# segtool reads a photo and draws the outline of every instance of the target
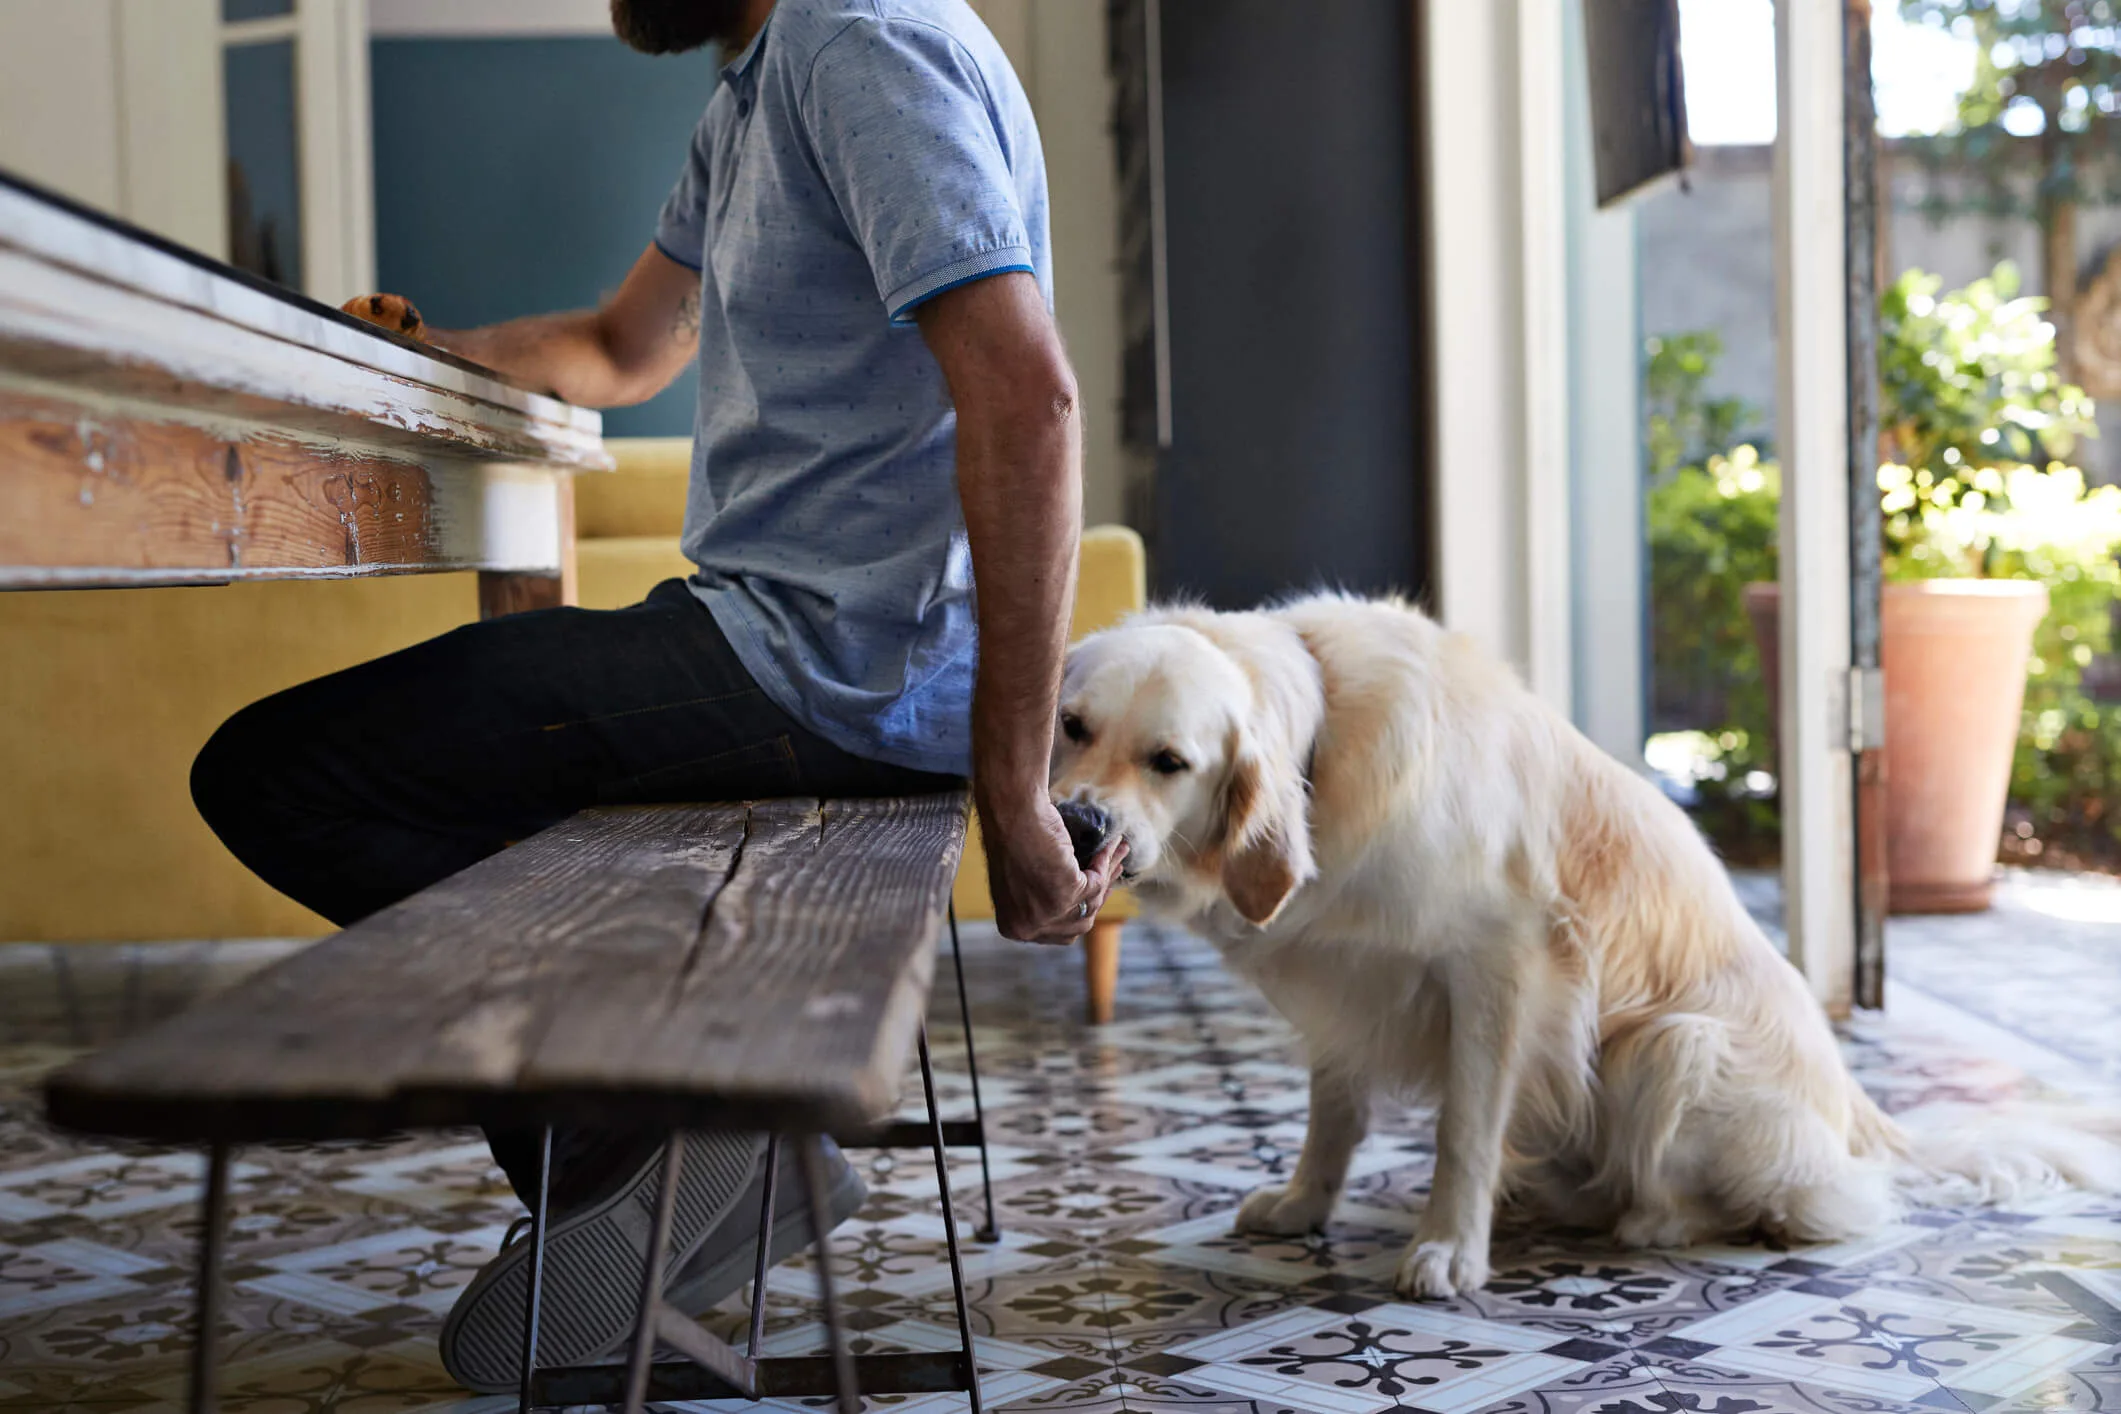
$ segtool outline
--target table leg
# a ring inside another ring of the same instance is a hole
[[[963,969],[958,926],[953,899],[948,908],[948,920],[960,1013],[966,1045],[968,1070],[976,1122],[979,1128],[979,1148],[985,1209],[985,1224],[974,1232],[975,1240],[984,1243],[999,1242],[1000,1236],[996,1213],[973,1027]]]
[[[530,1253],[518,1414],[529,1414],[533,1407],[533,1378],[536,1364],[549,1192],[551,1175],[552,1127],[548,1125],[541,1130],[538,1188],[531,1214]]]
[[[1111,1021],[1115,1004],[1123,925],[1119,920],[1101,920],[1095,922],[1083,941],[1087,997],[1086,1014],[1091,1025],[1104,1025]]]
[[[953,1208],[942,1127],[936,1100],[932,1067],[924,1024],[919,1034],[919,1055],[927,1109],[933,1136],[933,1149],[959,1328],[971,1414],[980,1414],[981,1404],[977,1361],[969,1316],[968,1297]]]
[[[833,1283],[829,1241],[829,1195],[821,1142],[817,1136],[807,1136],[801,1141],[800,1156],[809,1192],[816,1249],[817,1276],[824,1309],[831,1357],[834,1366],[840,1414],[861,1414],[861,1402],[853,1359],[850,1353]]]
[[[202,1231],[196,1293],[196,1317],[187,1406],[195,1414],[214,1414],[217,1408],[216,1347],[221,1305],[220,1279],[224,1253],[230,1158],[229,1146],[217,1143],[209,1151],[202,1211]]]
[[[676,1195],[681,1176],[684,1141],[682,1132],[673,1132],[669,1135],[644,1267],[642,1291],[629,1366],[624,1404],[625,1414],[642,1414],[650,1367],[657,1344],[656,1315],[660,1307],[665,1256],[673,1220]]]
[[[761,1357],[764,1334],[767,1279],[771,1263],[770,1244],[774,1220],[781,1139],[777,1132],[768,1138],[763,1179],[763,1193],[748,1338],[747,1356],[755,1361]]]
[[[564,474],[558,478],[559,566],[556,572],[480,571],[477,584],[481,618],[490,618],[518,612],[579,603],[578,560],[575,527],[573,476]]]

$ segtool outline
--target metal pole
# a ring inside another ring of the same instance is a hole
[[[1885,838],[1886,793],[1881,644],[1882,527],[1876,472],[1880,460],[1879,327],[1879,227],[1886,200],[1878,178],[1875,96],[1872,77],[1871,0],[1845,0],[1843,15],[1843,109],[1850,600],[1850,709],[1856,851],[1855,888],[1854,1003],[1873,1008],[1884,1006],[1885,925],[1889,891]]]
[[[221,1315],[220,1280],[224,1250],[230,1159],[230,1150],[226,1144],[214,1144],[209,1151],[202,1210],[202,1230],[195,1302],[196,1316],[187,1405],[193,1414],[215,1414],[217,1407],[215,1344]]]
[[[684,1139],[681,1132],[672,1132],[667,1142],[660,1186],[644,1266],[642,1290],[628,1372],[624,1403],[625,1414],[642,1414],[650,1367],[656,1345],[656,1312],[661,1303],[664,1257],[673,1220],[676,1193],[681,1175]]]
[[[519,1414],[529,1414],[533,1407],[533,1378],[536,1364],[549,1192],[551,1175],[552,1127],[548,1125],[541,1130],[537,1192],[531,1210],[530,1251],[519,1396]]]
[[[924,1024],[919,1034],[919,1054],[927,1109],[933,1136],[933,1152],[936,1169],[966,1377],[970,1414],[980,1414],[981,1404],[978,1373],[963,1265],[955,1224],[942,1127],[936,1100],[932,1067]]]
[[[810,1199],[816,1251],[817,1277],[825,1314],[830,1352],[834,1367],[841,1414],[861,1414],[861,1402],[853,1359],[848,1349],[833,1282],[829,1244],[828,1194],[821,1142],[817,1136],[806,1136],[800,1143],[800,1156]]]
[[[948,907],[948,920],[959,1005],[967,1053],[968,1070],[976,1121],[979,1127],[979,1148],[985,1209],[985,1224],[974,1233],[975,1240],[986,1244],[1000,1241],[995,1204],[973,1028],[963,969],[958,927],[953,900]]]
[[[1161,0],[1145,0],[1144,9],[1150,217],[1150,250],[1157,447],[1169,450],[1174,440],[1172,332],[1170,326],[1169,264],[1161,10]]]
[[[747,1354],[754,1362],[761,1357],[764,1334],[766,1285],[771,1262],[770,1242],[774,1218],[781,1136],[776,1132],[768,1137],[763,1180],[763,1194],[749,1327]]]

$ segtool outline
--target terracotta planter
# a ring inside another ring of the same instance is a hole
[[[1882,603],[1882,655],[1886,686],[1887,850],[1892,913],[1972,912],[1987,909],[2022,705],[2032,633],[2049,606],[2045,586],[2029,581],[1947,579],[1886,585]],[[1748,585],[1745,598],[1760,653],[1771,713],[1777,700],[1779,591],[1774,584]]]

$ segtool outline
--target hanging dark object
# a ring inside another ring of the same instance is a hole
[[[1583,0],[1587,46],[1589,86],[1598,204],[1606,207],[1664,175],[1684,170],[1690,159],[1680,52],[1677,0]]]

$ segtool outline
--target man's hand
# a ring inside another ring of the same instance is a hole
[[[973,782],[1000,932],[1019,940],[1062,942],[1087,932],[1119,868],[1123,850],[1109,847],[1083,871],[1047,792],[1054,723],[1073,598],[1080,524],[1080,432],[1075,379],[1035,278],[1012,271],[947,290],[917,310],[916,319],[945,376],[957,413],[957,469],[977,588],[979,659],[973,718]]]
[[[1087,932],[1119,875],[1127,847],[1117,840],[1099,850],[1086,871],[1077,867],[1072,845],[1059,815],[1041,792],[1035,799],[1028,819],[1003,823],[998,810],[982,805],[983,840],[998,929],[1007,937],[1029,942],[1064,943]]]
[[[396,295],[361,296],[342,307],[345,312],[432,344],[573,403],[593,407],[624,406],[644,401],[665,388],[697,353],[700,324],[701,276],[669,258],[652,244],[641,255],[616,294],[598,309],[528,317],[469,330],[449,331],[425,326],[411,303]]]

